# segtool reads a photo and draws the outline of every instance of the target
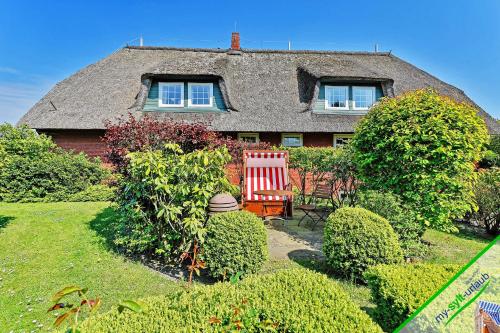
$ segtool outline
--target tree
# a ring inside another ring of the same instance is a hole
[[[474,162],[478,161],[488,140],[488,134],[484,122],[477,114],[477,109],[469,104],[455,101],[447,97],[438,95],[434,90],[424,89],[405,93],[395,98],[386,98],[372,108],[366,117],[358,125],[352,143],[355,153],[354,159],[359,171],[359,177],[368,187],[379,190],[387,190],[401,196],[404,201],[413,206],[418,219],[429,226],[447,231],[455,231],[453,220],[476,208],[472,187],[477,175],[475,171]]]

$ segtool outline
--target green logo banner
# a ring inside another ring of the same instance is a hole
[[[500,235],[492,242],[420,308],[406,321],[395,332],[455,332],[500,333]]]

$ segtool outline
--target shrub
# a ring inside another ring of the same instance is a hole
[[[481,160],[478,165],[482,168],[500,167],[500,135],[490,135],[490,141],[487,146],[487,151],[485,151]]]
[[[355,279],[361,279],[364,271],[370,266],[378,264],[386,264],[402,262],[402,252],[396,235],[387,220],[363,208],[356,208],[347,207],[339,209],[328,217],[324,230],[324,241],[323,250],[325,254],[327,263],[337,274],[347,277],[351,277]]]
[[[262,220],[252,213],[244,211],[238,212],[239,211],[212,215],[207,222],[207,231],[206,238],[203,249],[207,267],[212,277],[221,278],[229,277],[238,273],[246,274],[257,272],[268,258],[267,234]]]
[[[128,119],[121,118],[117,123],[107,122],[104,138],[107,147],[106,154],[106,158],[122,172],[127,164],[126,157],[128,153],[133,152],[151,150],[159,150],[163,149],[165,143],[177,143],[184,152],[187,153],[206,148],[213,148],[217,146],[222,138],[216,132],[209,130],[205,124],[198,122],[190,123],[174,121],[170,119],[162,120],[157,120],[147,116],[136,120],[130,113]]]
[[[20,201],[59,201],[66,200],[68,196],[86,189],[90,186],[98,184],[110,175],[110,172],[102,167],[99,159],[89,159],[83,153],[77,154],[67,152],[55,146],[51,139],[43,135],[39,135],[27,127],[16,128],[10,125],[1,125],[0,130],[0,151],[4,153],[3,165],[0,171],[0,200],[13,202]]]
[[[93,185],[82,191],[74,194],[70,195],[66,201],[76,202],[97,201],[113,201],[116,195],[116,187],[111,187],[104,185]]]
[[[488,170],[480,171],[478,180],[474,186],[474,194],[478,207],[478,211],[473,216],[480,224],[484,226],[486,230],[489,234],[496,235],[500,233],[500,168],[493,168]]]
[[[375,316],[384,330],[391,331],[397,327],[402,323],[443,285],[459,270],[459,265],[417,264],[413,265],[381,265],[373,267],[367,270],[364,276],[370,287],[373,301],[377,306],[375,310]]]
[[[213,195],[229,188],[229,183],[224,174],[224,165],[231,159],[225,147],[212,151],[200,150],[185,154],[177,144],[166,144],[163,150],[131,153],[127,174],[121,182],[121,193],[118,199],[120,216],[117,233],[116,244],[122,246],[128,251],[161,255],[166,259],[174,259],[173,256],[188,251],[195,241],[202,243],[205,234],[206,210],[209,200]]]
[[[447,97],[440,96],[432,90],[419,90],[403,94],[395,98],[386,98],[374,106],[358,125],[352,143],[355,153],[355,159],[361,180],[373,189],[387,191],[400,195],[404,202],[413,206],[419,220],[432,227],[447,231],[454,231],[453,219],[462,217],[468,212],[475,208],[472,192],[472,185],[475,179],[474,163],[480,159],[482,151],[488,139],[487,130],[483,120],[477,115],[477,109],[468,104],[454,101]]]
[[[198,286],[167,295],[144,299],[148,311],[144,314],[135,314],[130,312],[119,314],[116,308],[103,316],[93,318],[83,323],[81,332],[143,332],[147,331],[170,332],[230,332],[234,331],[253,332],[275,331],[280,332],[381,332],[380,327],[371,320],[349,297],[341,286],[324,275],[304,269],[291,269],[271,274],[250,276],[236,284],[221,282],[211,286]]]
[[[296,184],[300,192],[299,200],[303,203],[306,203],[306,192],[308,188],[314,189],[316,185],[324,179],[330,169],[333,159],[336,154],[336,150],[332,147],[296,147],[292,148],[286,148],[289,152],[289,167],[297,171],[299,178],[299,184]]]
[[[411,207],[404,205],[401,201],[399,197],[388,192],[381,192],[370,190],[365,190],[358,193],[358,205],[387,219],[398,236],[399,241],[406,257],[420,256],[425,249],[425,245],[421,243],[421,238],[425,230],[424,226],[415,218],[415,214],[411,211]]]

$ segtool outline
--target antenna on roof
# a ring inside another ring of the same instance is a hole
[[[144,43],[143,42],[143,37],[144,36],[140,35],[139,42],[139,46],[142,47]]]
[[[375,43],[374,52],[377,53],[378,51],[378,45],[379,44]]]

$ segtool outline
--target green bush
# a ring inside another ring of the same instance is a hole
[[[404,253],[405,257],[414,257],[424,254],[426,247],[420,240],[425,230],[424,226],[416,218],[410,207],[404,205],[398,196],[388,192],[381,192],[370,190],[365,190],[358,193],[358,205],[387,219],[398,236],[399,241]]]
[[[496,235],[500,233],[500,168],[493,168],[488,170],[480,171],[478,180],[474,186],[474,193],[478,208],[478,211],[473,216],[486,230],[489,234]]]
[[[64,201],[71,195],[85,190],[90,186],[98,184],[110,175],[109,171],[103,168],[99,159],[88,159],[84,153],[76,154],[65,151],[55,146],[51,139],[43,135],[39,135],[27,127],[16,128],[10,125],[0,125],[0,150],[4,156],[0,170],[0,200],[12,202],[47,201]]]
[[[460,218],[475,208],[472,186],[476,177],[474,162],[479,161],[488,138],[487,129],[483,120],[477,114],[477,109],[469,104],[456,102],[447,97],[440,96],[434,90],[419,90],[403,94],[395,98],[386,98],[377,103],[361,121],[357,127],[352,143],[355,153],[355,160],[361,180],[373,189],[392,192],[400,196],[404,202],[412,206],[419,220],[432,227],[447,231],[457,231],[452,219]]]
[[[357,208],[345,207],[338,210],[329,216],[325,225],[324,232],[324,241],[323,250],[326,257],[327,264],[332,268],[334,272],[345,277],[351,277],[355,279],[361,279],[364,271],[370,266],[378,264],[385,264],[398,263],[402,262],[402,251],[397,236],[386,219],[363,208]]]
[[[415,264],[413,265],[381,265],[370,268],[365,272],[364,276],[370,287],[373,301],[377,306],[375,310],[375,315],[377,320],[385,331],[391,331],[397,327],[402,323],[454,275],[459,269],[458,265]]]
[[[99,201],[114,201],[116,194],[116,188],[105,185],[93,185],[82,191],[74,194],[70,195],[66,201],[76,202]]]
[[[244,211],[238,211],[212,215],[207,222],[207,232],[203,250],[208,270],[213,277],[220,278],[230,277],[239,272],[243,274],[253,273],[257,272],[268,258],[267,234],[262,220],[252,213]]]
[[[371,320],[349,297],[341,286],[324,275],[304,269],[291,269],[271,274],[250,276],[236,284],[221,282],[211,286],[195,286],[189,289],[163,296],[153,297],[144,300],[147,307],[147,313],[139,314],[126,311],[120,314],[115,309],[102,316],[95,317],[83,323],[81,332],[237,332],[371,332],[381,332],[380,327]]]
[[[289,151],[289,167],[297,171],[299,178],[297,186],[300,192],[297,201],[302,203],[306,203],[306,189],[314,188],[316,184],[322,181],[329,170],[338,152],[332,147],[296,147],[290,148],[282,147]]]
[[[204,241],[208,202],[215,194],[228,190],[230,185],[224,173],[224,166],[231,159],[225,147],[214,150],[200,150],[184,154],[177,144],[166,144],[164,149],[160,151],[133,152],[129,154],[130,161],[127,165],[127,173],[121,181],[120,194],[118,198],[119,214],[115,243],[130,252],[153,254],[162,256],[167,260],[173,260],[177,256],[190,250],[196,241],[199,245]]]
[[[490,135],[490,141],[487,146],[487,149],[484,153],[479,165],[482,168],[500,167],[500,135]]]

